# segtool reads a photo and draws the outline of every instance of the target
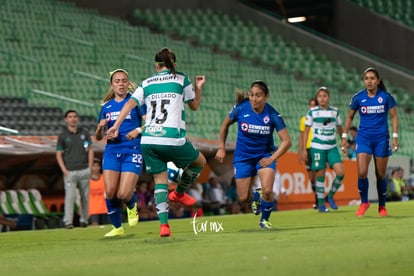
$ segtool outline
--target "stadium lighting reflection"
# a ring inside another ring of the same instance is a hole
[[[287,19],[288,22],[291,23],[298,23],[306,21],[306,17],[305,16],[301,16],[299,17],[292,17]]]

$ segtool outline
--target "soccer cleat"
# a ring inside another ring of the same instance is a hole
[[[269,221],[262,219],[259,224],[262,229],[271,229],[272,227],[271,223]]]
[[[169,224],[161,224],[160,227],[160,237],[169,237],[171,236],[171,232],[170,229]]]
[[[124,230],[122,226],[118,228],[115,228],[113,225],[113,229],[109,232],[104,235],[104,237],[111,237],[120,236],[124,235]]]
[[[358,217],[360,217],[364,216],[365,213],[370,206],[370,204],[368,203],[361,203],[359,208],[356,213],[357,218]]]
[[[251,202],[251,208],[252,212],[256,215],[259,215],[261,212],[261,203],[260,199],[262,198],[262,192],[261,188],[257,188],[256,191],[259,195],[259,199]]]
[[[321,213],[325,213],[330,211],[324,206],[326,205],[320,205],[322,206],[318,206],[318,212]]]
[[[196,199],[185,193],[181,194],[179,194],[175,191],[171,191],[173,192],[169,193],[168,198],[171,201],[175,202],[179,202],[183,204],[183,205],[190,206],[194,205],[196,203]]]
[[[325,200],[329,205],[331,209],[336,210],[338,209],[338,207],[335,202],[333,198],[334,197],[326,197]]]
[[[318,205],[317,204],[313,204],[312,208],[316,210],[318,207]]]
[[[66,224],[65,227],[67,229],[73,229],[73,227],[74,229],[73,224]]]
[[[380,206],[378,210],[379,214],[379,216],[384,217],[388,216],[388,214],[386,208],[384,206]]]
[[[138,217],[137,203],[135,203],[133,208],[132,209],[126,208],[127,209],[127,213],[128,221],[129,226],[136,226],[138,224],[139,216]]]
[[[251,209],[252,211],[255,215],[259,215],[261,213],[260,202],[258,201],[252,201],[251,205]]]

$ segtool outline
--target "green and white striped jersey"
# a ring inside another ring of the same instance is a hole
[[[178,72],[174,75],[168,70],[157,73],[143,81],[133,94],[132,97],[139,105],[146,104],[147,108],[144,132],[142,134],[141,144],[145,144],[166,145],[179,146],[184,144],[186,140],[185,135],[185,115],[184,104],[194,99],[195,95],[192,84],[187,76],[183,73]]]
[[[311,127],[313,132],[313,137],[311,143],[311,148],[326,150],[331,149],[337,146],[336,141],[337,126],[342,126],[342,121],[337,108],[330,106],[326,109],[317,106],[310,109],[307,114],[306,117],[305,125]]]

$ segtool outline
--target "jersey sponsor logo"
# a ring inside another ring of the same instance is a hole
[[[253,134],[257,134],[266,135],[270,134],[270,126],[265,126],[249,124],[244,122],[242,122],[241,125],[241,130],[248,133]]]
[[[365,114],[369,114],[384,113],[385,111],[385,106],[383,105],[379,105],[377,106],[361,106],[360,111],[361,109],[361,113]]]
[[[164,136],[166,134],[166,130],[164,130],[163,126],[147,126],[145,130],[146,133],[152,136]]]
[[[118,119],[120,112],[121,111],[117,111],[115,112],[107,112],[105,115],[105,117],[107,121],[116,121]],[[129,112],[125,119],[131,119],[131,116]]]
[[[166,76],[158,76],[151,78],[147,80],[147,84],[149,84],[153,82],[165,81],[174,80],[178,79],[176,75],[168,75]]]

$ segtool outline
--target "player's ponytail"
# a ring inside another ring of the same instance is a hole
[[[175,75],[176,73],[176,58],[175,54],[171,50],[167,48],[162,48],[155,56],[155,62],[159,64],[161,67],[164,66],[171,71],[171,73]]]

